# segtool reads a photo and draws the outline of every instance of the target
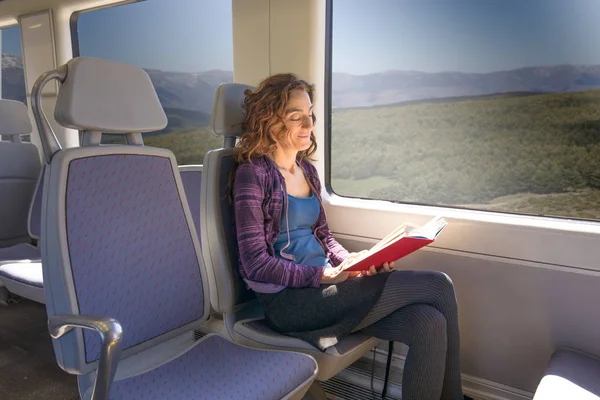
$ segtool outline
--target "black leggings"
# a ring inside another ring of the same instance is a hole
[[[382,293],[376,304],[353,331],[361,330],[368,335],[388,341],[398,341],[410,346],[403,373],[402,390],[404,400],[463,400],[460,367],[460,346],[457,305],[452,281],[446,274],[435,271],[393,271],[387,279]]]

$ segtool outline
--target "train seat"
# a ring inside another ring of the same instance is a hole
[[[202,327],[210,313],[210,294],[199,243],[174,154],[169,150],[143,146],[141,133],[163,129],[167,120],[147,73],[138,67],[98,59],[77,58],[41,76],[33,87],[33,109],[41,136],[47,165],[42,208],[42,263],[49,328],[58,364],[67,372],[77,374],[81,399],[125,399],[162,397],[208,399],[244,397],[250,399],[301,399],[315,378],[317,366],[313,357],[294,352],[258,350],[232,343],[217,335],[208,335],[196,341],[194,330]],[[54,118],[60,125],[82,131],[88,136],[82,147],[60,149],[39,105],[44,85],[53,79],[61,81]],[[116,134],[126,132],[127,145],[101,146],[101,132]]]
[[[40,253],[39,248],[32,244],[26,243],[20,243],[15,245],[8,247],[0,249],[0,265],[7,263],[17,262],[22,261],[28,262],[33,261],[40,260],[41,256]]]
[[[28,234],[28,219],[30,204],[34,194],[35,188],[41,169],[39,153],[35,145],[21,141],[21,135],[31,134],[32,128],[25,104],[16,101],[0,99],[0,136],[10,139],[0,141],[0,205],[0,249],[19,243],[30,243],[30,238]]]
[[[30,240],[37,242],[40,238],[40,222],[41,200],[43,189],[43,167],[42,167],[35,186],[34,193],[29,206],[27,221],[27,230]],[[41,260],[41,254],[38,246],[31,243],[19,243],[12,246],[0,248],[0,265],[10,262],[16,262],[20,261],[29,262]]]
[[[40,248],[24,242],[10,247],[0,249],[0,280],[9,292],[40,303],[44,303],[43,279]],[[202,169],[202,165],[188,165],[179,167],[186,197],[191,208],[196,233],[199,234],[200,192]],[[30,237],[39,241],[40,235],[41,202],[43,189],[43,170],[36,187],[35,195],[31,204],[28,221]]]
[[[600,399],[600,359],[575,350],[567,349],[559,349],[552,356],[542,379],[539,384],[534,396],[532,400],[551,400],[558,399],[581,400],[596,400]]]
[[[39,249],[33,242],[39,238],[39,197],[42,174],[38,149],[35,145],[21,141],[22,135],[31,133],[32,128],[25,104],[9,100],[0,100],[0,133],[4,136],[9,137],[11,141],[0,141],[0,211],[0,282],[0,301],[5,302],[9,292],[38,301],[43,299],[43,289],[41,285],[41,255]]]
[[[323,352],[304,341],[277,333],[266,326],[261,310],[252,291],[248,290],[238,271],[237,244],[234,231],[233,212],[229,194],[229,174],[234,166],[233,151],[236,138],[242,134],[243,108],[244,90],[251,87],[235,83],[227,83],[220,86],[216,91],[210,128],[218,135],[224,137],[224,148],[209,151],[204,158],[201,197],[201,212],[202,252],[207,270],[211,289],[211,303],[215,311],[222,315],[226,331],[232,340],[250,346],[269,349],[285,349],[303,352],[314,357],[319,365],[319,373],[317,380],[324,381],[335,375],[366,353],[381,341],[358,332],[350,335]]]

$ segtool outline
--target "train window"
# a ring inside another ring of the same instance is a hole
[[[2,67],[1,74],[1,98],[6,99],[19,101],[27,104],[26,87],[24,77],[24,73],[22,57],[22,50],[19,25],[6,28],[0,30],[1,39],[1,63]],[[30,135],[25,135],[21,138],[24,141],[30,142]]]
[[[22,58],[22,49],[20,35],[20,29],[17,25],[13,27],[5,28],[0,30],[1,39],[1,52],[2,56],[1,61],[2,65],[1,78],[1,98],[19,101],[26,103],[26,90]]]
[[[222,146],[222,141],[208,129],[215,89],[220,83],[233,81],[233,51],[231,2],[215,0],[148,0],[134,3],[79,13],[72,35],[75,43],[74,55],[102,58],[136,65],[145,69],[150,76],[168,118],[168,125],[164,130],[145,134],[144,141],[149,146],[168,148],[174,152],[179,164],[202,164],[205,152]],[[108,137],[104,139],[113,142],[120,137]]]
[[[388,200],[398,202],[539,215],[589,219],[600,219],[600,51],[596,51],[596,40],[600,34],[600,2],[589,0],[551,1],[489,0],[370,1],[350,0],[333,2],[330,12],[329,81],[331,86],[329,183],[334,192],[343,196]]]

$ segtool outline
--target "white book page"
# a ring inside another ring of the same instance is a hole
[[[408,233],[408,236],[413,237],[420,237],[432,240],[436,238],[439,234],[447,225],[447,221],[443,218],[438,216],[433,218],[420,228],[410,230]]]

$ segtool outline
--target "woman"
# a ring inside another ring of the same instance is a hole
[[[391,271],[393,264],[384,264],[381,274],[373,267],[361,273],[350,273],[342,270],[345,265],[358,255],[349,253],[335,240],[328,227],[320,196],[321,185],[315,167],[307,161],[316,150],[316,142],[313,132],[315,117],[312,111],[313,86],[291,74],[278,74],[265,79],[255,91],[246,90],[244,134],[236,147],[237,166],[233,186],[233,196],[241,275],[263,305],[267,323],[278,332],[305,340],[322,350],[336,343],[338,338],[358,330],[383,340],[403,342],[409,346],[403,378],[403,399],[447,399],[454,400],[463,399],[459,361],[459,333],[456,301],[452,282],[445,274],[433,271]]]

